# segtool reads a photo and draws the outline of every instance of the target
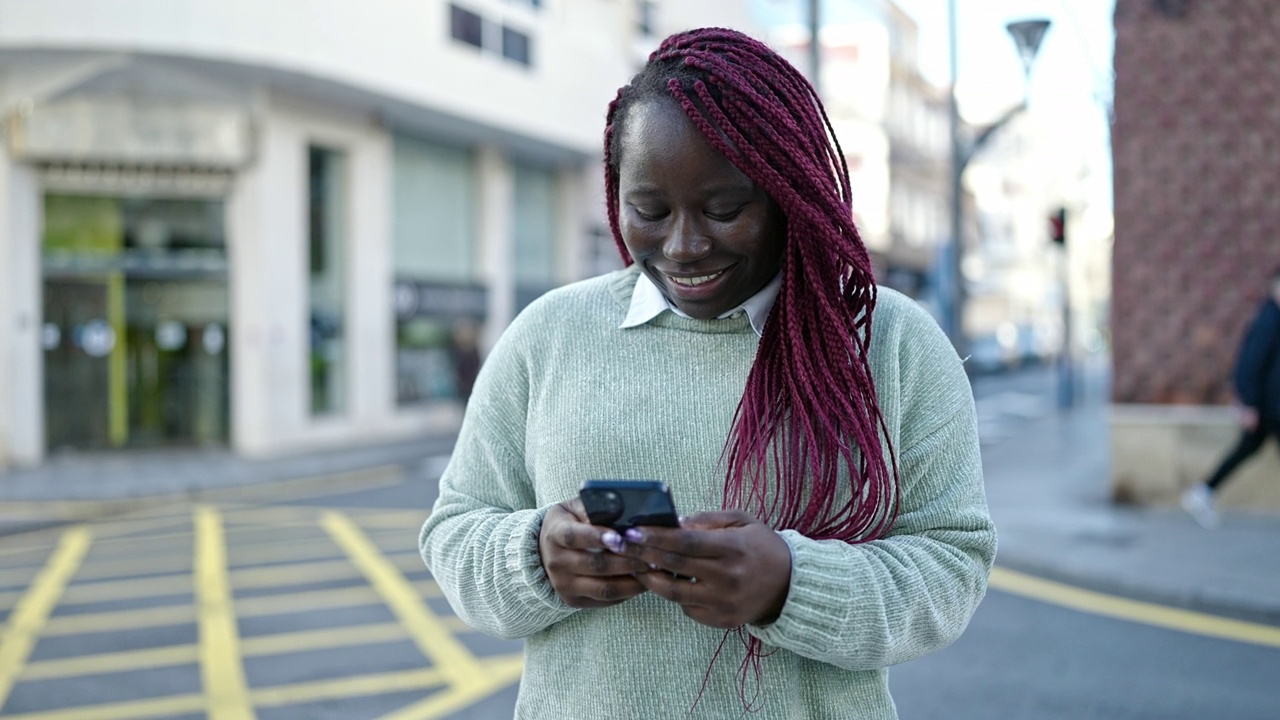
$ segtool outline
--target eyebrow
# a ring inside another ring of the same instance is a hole
[[[726,183],[713,186],[705,189],[705,195],[710,197],[743,192],[754,194],[758,186],[748,180],[743,183]],[[657,186],[647,184],[638,184],[627,191],[624,196],[629,197],[642,195],[647,196],[662,194]]]

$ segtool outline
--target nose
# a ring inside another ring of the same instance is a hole
[[[687,216],[683,216],[675,219],[665,240],[662,247],[663,256],[674,262],[681,263],[688,263],[695,262],[709,255],[713,248],[713,241],[705,234],[701,230],[694,221]]]

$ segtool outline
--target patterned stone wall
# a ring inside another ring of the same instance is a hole
[[[1280,263],[1280,0],[1116,0],[1114,155],[1115,227],[1112,324],[1114,365],[1113,401],[1120,403],[1213,404],[1231,401],[1230,371],[1243,330],[1266,291],[1266,278]]]

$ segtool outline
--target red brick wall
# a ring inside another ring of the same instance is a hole
[[[1230,372],[1243,330],[1266,290],[1267,277],[1280,263],[1280,0],[1186,0],[1185,16],[1169,18],[1156,10],[1157,0],[1115,0],[1115,113],[1112,133],[1115,189],[1115,227],[1112,324],[1114,365],[1113,399],[1120,403],[1226,403],[1231,399]]]

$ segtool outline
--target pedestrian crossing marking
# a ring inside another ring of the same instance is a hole
[[[214,507],[200,505],[195,512],[195,529],[194,576],[198,614],[200,674],[206,697],[209,720],[255,720],[256,714],[249,700],[245,674],[240,652],[238,628],[227,573],[226,543],[220,514]]]
[[[18,603],[8,620],[0,637],[0,709],[4,706],[14,685],[15,679],[27,661],[45,624],[57,603],[66,585],[80,565],[92,542],[91,532],[87,528],[79,527],[65,532],[45,567],[36,578],[26,595]]]

